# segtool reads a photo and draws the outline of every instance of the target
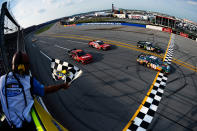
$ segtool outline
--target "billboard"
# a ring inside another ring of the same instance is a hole
[[[162,28],[162,31],[171,33],[172,31],[172,29],[170,28]]]
[[[188,38],[188,34],[186,34],[182,32],[180,32],[180,36],[182,36]]]

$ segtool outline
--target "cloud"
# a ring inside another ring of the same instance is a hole
[[[187,3],[193,5],[197,5],[197,1],[194,1],[190,0],[188,1],[187,2]]]
[[[41,9],[39,10],[38,11],[39,14],[46,12],[46,10],[45,9]]]
[[[50,5],[55,3],[59,1],[60,0],[42,0],[43,3]]]
[[[89,11],[107,9],[111,8],[111,0],[57,0],[10,0],[11,2],[11,9],[16,19],[19,23],[20,24],[25,27],[36,24],[39,24],[53,19],[58,18]],[[184,16],[183,17],[187,16],[197,20],[195,13],[197,10],[197,0],[156,0],[158,1],[152,0],[141,0],[141,2],[134,0],[131,3],[131,0],[113,0],[115,4],[115,6],[123,8],[138,9],[154,11],[157,11],[174,15],[178,15],[180,17]],[[2,1],[6,1],[4,0],[0,0],[0,4]],[[169,2],[171,2],[171,5],[169,5]],[[190,15],[190,14],[194,14],[195,15]],[[148,3],[146,2],[149,1]]]

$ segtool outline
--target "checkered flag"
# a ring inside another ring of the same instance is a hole
[[[52,76],[54,80],[61,80],[59,79],[66,81],[64,82],[68,82],[69,84],[76,79],[82,75],[82,69],[81,71],[78,67],[74,66],[71,64],[67,62],[62,61],[58,59],[52,59],[51,64]]]

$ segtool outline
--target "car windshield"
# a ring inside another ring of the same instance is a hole
[[[163,62],[163,65],[167,67],[169,65],[165,62]]]
[[[149,59],[150,57],[151,62],[157,64],[161,65],[162,63],[161,59],[158,58],[154,56],[150,56]]]
[[[146,60],[146,57],[143,55],[139,56],[140,59]]]
[[[160,59],[156,59],[155,62],[160,65],[162,65],[162,61]]]
[[[77,52],[77,55],[80,57],[85,55],[86,53],[83,51],[79,51],[81,52]]]
[[[100,44],[98,45],[103,45],[105,43],[101,41],[100,41],[96,43]]]
[[[152,46],[152,44],[151,43],[147,43],[146,42],[147,46]]]
[[[148,44],[153,44],[150,42],[145,42]]]

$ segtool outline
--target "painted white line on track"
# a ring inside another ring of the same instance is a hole
[[[85,45],[86,44],[87,46],[87,43],[86,42],[82,42],[70,40],[66,40],[69,41],[77,43],[81,43]]]
[[[66,50],[70,50],[70,49],[63,47],[60,46],[55,44],[54,46],[58,47],[59,48],[65,49]]]
[[[41,53],[50,60],[53,60],[51,58],[41,51],[39,52]]]

